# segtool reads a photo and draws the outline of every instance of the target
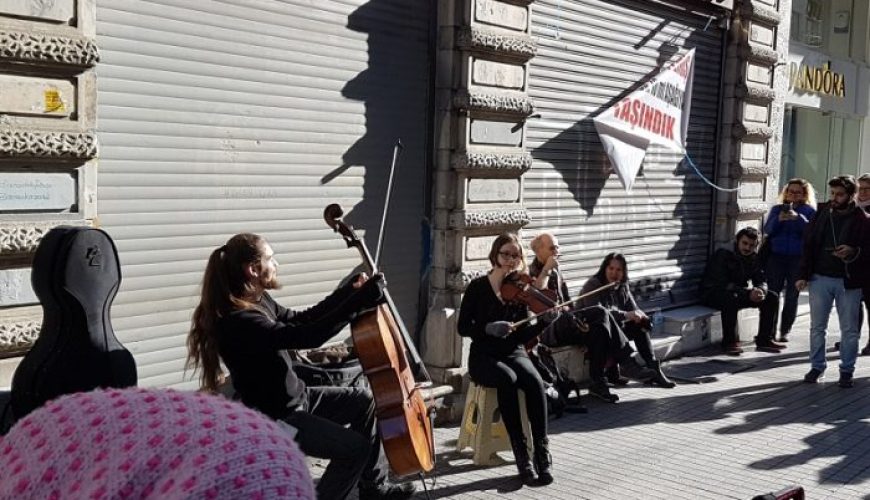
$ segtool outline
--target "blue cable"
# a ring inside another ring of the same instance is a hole
[[[694,170],[697,175],[707,184],[711,187],[720,191],[727,192],[736,192],[740,188],[724,188],[719,186],[715,184],[704,176],[695,164],[688,153],[687,151],[685,157],[688,163]]]

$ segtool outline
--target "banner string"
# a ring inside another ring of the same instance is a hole
[[[685,158],[690,166],[694,169],[695,173],[707,184],[711,187],[720,191],[727,192],[736,192],[740,188],[724,188],[717,185],[704,176],[693,161],[687,151],[685,157]]]

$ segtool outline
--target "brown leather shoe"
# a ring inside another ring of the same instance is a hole
[[[774,348],[783,349],[787,347],[787,344],[775,341],[771,339],[765,344],[767,345]]]
[[[724,352],[729,355],[738,356],[742,354],[743,350],[739,343],[734,343],[728,345],[723,348]]]

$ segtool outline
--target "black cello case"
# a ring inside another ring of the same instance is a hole
[[[32,286],[43,308],[42,328],[31,350],[25,355],[13,376],[10,399],[13,420],[18,420],[46,402],[61,395],[90,390],[99,387],[127,387],[137,385],[137,374],[134,359],[116,338],[110,322],[110,307],[120,285],[121,273],[116,247],[107,233],[98,229],[83,227],[60,226],[51,230],[44,236],[35,253],[32,268]]]

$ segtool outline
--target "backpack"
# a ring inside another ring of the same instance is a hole
[[[548,413],[559,419],[564,413],[569,404],[570,395],[575,390],[579,396],[579,388],[575,382],[566,376],[564,372],[558,368],[549,347],[543,344],[539,344],[528,351],[529,357],[544,382]]]

